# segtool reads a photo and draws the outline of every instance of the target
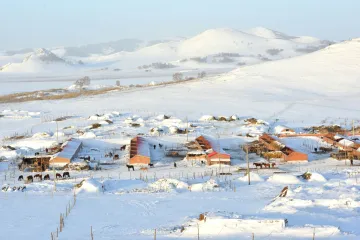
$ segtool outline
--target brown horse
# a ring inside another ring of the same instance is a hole
[[[31,176],[27,176],[27,181],[30,182],[30,181],[33,182],[33,176],[29,175]]]
[[[58,173],[56,173],[56,179],[62,179],[62,175]]]
[[[264,167],[265,168],[270,168],[270,163],[262,163],[262,164]]]
[[[253,163],[253,165],[257,168],[258,167],[262,168],[263,164],[261,163]]]
[[[38,178],[41,182],[42,180],[42,175],[40,174],[36,174],[35,173],[34,178]]]

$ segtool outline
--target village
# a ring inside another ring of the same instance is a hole
[[[239,232],[225,227],[224,234],[234,231],[248,237],[249,231],[259,237],[270,233],[261,228],[277,229],[279,235],[272,232],[272,236],[290,236],[295,229],[290,225],[297,221],[290,215],[282,212],[280,204],[291,205],[288,198],[294,195],[294,188],[308,183],[309,187],[299,191],[298,195],[314,185],[326,188],[327,183],[324,176],[331,178],[341,173],[347,179],[357,179],[360,165],[360,145],[358,129],[354,126],[347,128],[334,124],[292,128],[280,120],[269,122],[251,117],[202,115],[199,119],[179,118],[172,114],[145,114],[141,115],[112,111],[85,117],[59,117],[44,121],[32,129],[31,133],[13,135],[3,140],[1,150],[1,166],[2,196],[7,199],[17,199],[22,195],[31,202],[40,197],[49,198],[61,202],[68,196],[73,196],[66,208],[66,213],[60,215],[60,226],[53,226],[50,239],[54,240],[66,233],[73,225],[64,223],[74,221],[68,217],[75,203],[86,206],[86,201],[93,205],[92,198],[109,201],[108,210],[96,210],[98,215],[106,211],[113,212],[112,207],[119,204],[116,196],[129,198],[130,209],[135,208],[131,204],[135,196],[145,198],[137,203],[134,214],[144,214],[147,210],[156,215],[145,202],[152,201],[157,202],[159,198],[171,198],[173,194],[186,196],[185,201],[191,201],[192,197],[203,199],[202,193],[213,193],[218,205],[224,197],[234,199],[244,192],[249,192],[249,197],[259,190],[269,198],[274,198],[274,202],[266,203],[261,211],[265,213],[279,210],[279,214],[272,215],[252,214],[248,217],[238,217],[231,214],[231,203],[226,212],[211,211],[211,203],[201,207],[197,204],[183,211],[184,216],[191,216],[190,220],[178,224],[166,225],[157,233],[158,221],[154,221],[150,225],[144,222],[141,226],[150,226],[151,230],[135,233],[146,238],[154,234],[165,239],[170,236],[196,236],[197,231],[205,231],[209,238],[223,226],[241,224],[244,229]],[[317,235],[325,237],[335,233],[338,237],[344,234],[335,223],[330,226],[316,226]],[[304,226],[296,230],[307,236],[313,235],[313,228]],[[357,201],[350,203],[348,198],[344,204],[340,198],[339,207],[357,206]],[[172,217],[175,222],[180,221],[175,213]],[[114,211],[114,214],[123,214],[123,211]],[[95,227],[93,234],[97,235],[98,228]],[[310,200],[317,196],[309,195]]]
[[[217,174],[230,174],[235,171],[250,171],[256,169],[274,169],[269,171],[279,171],[279,166],[295,163],[304,163],[319,159],[332,158],[352,166],[359,164],[360,154],[360,142],[355,133],[355,129],[343,129],[337,125],[331,126],[316,126],[307,129],[303,128],[298,132],[287,126],[274,123],[270,124],[254,118],[241,119],[235,115],[227,117],[206,115],[195,121],[186,122],[171,116],[163,115],[155,116],[146,120],[136,115],[126,114],[122,115],[115,112],[89,117],[90,126],[76,129],[72,126],[63,128],[63,133],[58,130],[51,136],[46,132],[35,133],[29,140],[35,142],[41,139],[41,145],[34,149],[28,148],[25,153],[21,151],[9,162],[18,167],[11,170],[18,175],[17,179],[29,183],[38,180],[54,180],[72,176],[80,172],[99,171],[109,171],[120,167],[128,171],[156,172],[158,168],[162,169],[165,165],[173,168],[180,167],[194,166],[205,169],[216,169]],[[16,147],[5,145],[1,148],[9,152],[16,152]],[[105,133],[109,135],[109,130],[114,135],[110,140],[100,136]],[[227,132],[220,135],[219,128],[225,128]],[[73,122],[75,120],[64,118],[56,124],[69,120]],[[28,143],[20,138],[19,142]],[[71,132],[65,133],[70,128]],[[121,130],[129,131],[116,132]]]

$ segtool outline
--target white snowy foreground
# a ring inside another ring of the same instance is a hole
[[[294,174],[281,174],[275,175],[282,183],[272,181],[268,173],[257,174],[253,172],[251,177],[256,180],[249,187],[242,174],[223,177],[199,177],[188,179],[180,176],[179,172],[195,170],[182,168],[175,170],[168,167],[159,171],[169,171],[173,177],[151,181],[152,171],[148,173],[150,179],[146,182],[135,178],[139,178],[138,172],[133,174],[131,181],[125,171],[119,180],[116,172],[98,172],[91,178],[84,177],[85,181],[80,189],[76,190],[76,203],[66,219],[63,232],[59,233],[59,239],[89,239],[91,225],[93,230],[94,239],[152,239],[156,228],[157,239],[197,239],[198,231],[201,239],[251,239],[252,234],[258,239],[312,239],[315,232],[315,239],[359,239],[360,232],[357,226],[360,220],[359,184],[354,177],[349,178],[345,170],[315,173],[312,181],[299,180],[293,183]],[[53,181],[28,184],[26,192],[1,192],[1,226],[0,239],[21,239],[25,238],[42,239],[50,239],[51,232],[56,232],[60,213],[65,213],[67,205],[72,204],[75,180],[58,180],[57,191],[53,193]],[[284,186],[289,186],[288,195],[283,198],[276,197]],[[205,213],[206,221],[198,221],[200,213]],[[197,191],[190,191],[188,186],[200,186]]]

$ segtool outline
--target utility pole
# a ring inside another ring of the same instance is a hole
[[[58,128],[58,122],[56,121],[55,120],[56,124],[56,135],[57,143],[59,143],[58,138],[58,133],[59,135]]]
[[[248,147],[246,144],[245,148],[246,146],[246,154],[247,168],[248,181],[248,185],[250,185],[250,171],[249,164],[248,151]]]
[[[186,117],[186,132],[187,136],[186,134],[187,140],[188,143],[188,131],[189,133],[188,127],[189,129],[188,122],[188,117]]]

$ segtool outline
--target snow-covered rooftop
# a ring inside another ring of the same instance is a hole
[[[62,146],[63,150],[55,155],[54,154],[54,158],[57,157],[65,158],[68,159],[73,160],[79,148],[81,147],[82,143],[80,140],[76,139],[72,139],[70,140],[65,142]]]

